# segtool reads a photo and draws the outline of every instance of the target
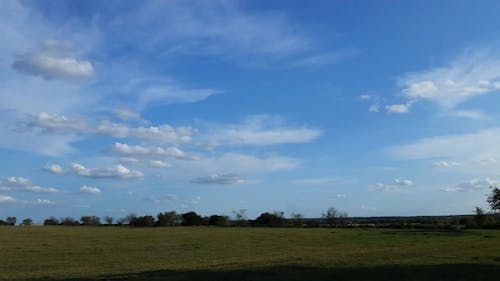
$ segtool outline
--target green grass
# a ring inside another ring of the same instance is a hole
[[[500,231],[485,230],[453,232],[394,230],[269,228],[225,228],[191,227],[154,228],[99,227],[0,227],[0,280],[235,280],[466,280],[498,280],[500,272]]]

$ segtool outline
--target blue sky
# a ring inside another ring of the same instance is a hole
[[[499,21],[500,5],[495,1],[416,1],[204,1],[4,1],[0,3],[0,129],[0,216],[31,217],[38,221],[49,216],[109,215],[118,218],[130,213],[151,214],[169,210],[231,215],[233,210],[246,209],[250,219],[265,211],[299,212],[314,218],[333,205],[353,216],[465,214],[484,204],[490,185],[500,184],[500,84]]]

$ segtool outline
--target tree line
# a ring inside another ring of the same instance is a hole
[[[43,225],[48,226],[54,225],[71,226],[83,225],[88,226],[100,226],[104,225],[116,226],[154,227],[177,226],[217,226],[221,227],[228,226],[255,226],[278,227],[290,226],[301,227],[377,227],[400,228],[443,228],[447,229],[468,228],[500,228],[500,189],[493,186],[491,195],[487,199],[491,212],[489,213],[478,207],[475,208],[474,216],[455,216],[443,218],[432,218],[424,217],[418,218],[400,218],[394,217],[390,219],[386,218],[349,218],[347,213],[333,207],[328,208],[319,219],[307,219],[300,213],[293,213],[286,219],[284,213],[278,211],[261,213],[255,220],[247,219],[246,210],[233,211],[233,218],[223,215],[202,216],[194,211],[183,213],[178,213],[174,211],[159,213],[155,217],[151,215],[138,216],[133,214],[115,220],[113,217],[105,216],[102,222],[100,217],[94,216],[83,216],[78,220],[71,217],[56,218],[52,216],[43,221]],[[0,220],[0,225],[16,225],[17,217],[8,217],[4,220]],[[34,221],[30,218],[26,218],[18,225],[30,226]]]

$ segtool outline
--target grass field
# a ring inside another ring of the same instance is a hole
[[[481,230],[454,232],[363,229],[238,228],[181,227],[165,228],[89,227],[0,227],[0,280],[254,280],[469,280],[500,280],[500,231],[490,230]]]

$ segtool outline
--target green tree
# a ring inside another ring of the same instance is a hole
[[[284,223],[284,216],[283,212],[279,212],[275,211],[276,212],[270,213],[266,212],[261,214],[256,218],[255,223],[256,224],[260,226],[266,226],[273,227],[282,226]]]
[[[10,225],[15,225],[17,221],[17,218],[15,217],[9,216],[11,217],[7,217],[6,219],[6,223]]]
[[[227,226],[229,219],[227,216],[215,215],[213,215],[209,217],[208,221],[208,225],[217,226]]]
[[[84,225],[100,225],[100,218],[96,216],[82,216],[80,219],[81,223]]]
[[[291,217],[293,225],[298,226],[302,226],[303,224],[303,215],[300,213],[295,213],[295,212],[291,214]]]
[[[26,226],[31,226],[33,224],[33,220],[31,218],[27,218],[23,220],[21,224],[21,225]]]
[[[170,212],[159,213],[157,216],[158,219],[156,224],[159,226],[174,226],[178,225],[182,222],[182,218],[181,215],[180,215],[174,211],[170,211]]]
[[[114,220],[113,217],[107,216],[106,217],[105,215],[104,220],[107,225],[112,225]]]
[[[326,212],[322,214],[322,216],[326,221],[327,224],[331,226],[334,226],[338,224],[343,223],[344,219],[348,216],[347,213],[337,209],[333,207],[329,207]]]
[[[475,210],[474,221],[477,227],[481,228],[484,227],[487,221],[488,217],[485,213],[483,209],[479,207],[475,207]]]
[[[238,211],[233,211],[234,217],[234,225],[239,226],[243,226],[247,225],[247,222],[246,209],[242,209]]]
[[[47,226],[50,225],[57,225],[59,224],[59,220],[55,217],[51,216],[50,218],[46,219],[45,219],[43,224]]]
[[[182,225],[185,226],[191,226],[202,225],[204,221],[203,217],[202,217],[195,212],[191,211],[192,212],[189,212],[182,214]]]
[[[499,188],[495,186],[491,186],[492,192],[490,196],[488,197],[487,201],[492,211],[498,213],[496,212],[500,212],[500,190]]]

